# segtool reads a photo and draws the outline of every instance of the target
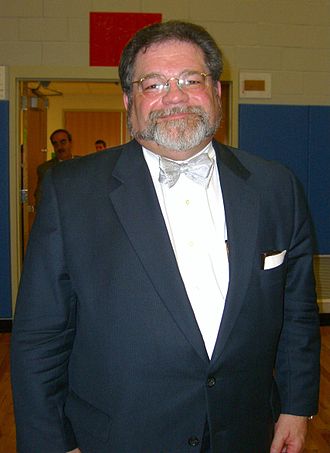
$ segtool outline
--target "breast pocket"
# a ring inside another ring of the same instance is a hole
[[[278,289],[283,290],[285,285],[286,275],[286,263],[285,261],[280,265],[270,269],[259,269],[259,280],[261,288],[265,290],[270,288],[274,289],[274,287],[278,287]]]
[[[260,265],[261,269],[265,270],[269,270],[274,269],[282,265],[284,262],[286,255],[286,250],[279,251],[277,250],[269,250],[261,253],[260,258]]]

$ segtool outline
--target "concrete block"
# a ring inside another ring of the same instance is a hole
[[[85,66],[89,66],[89,47],[88,43],[72,42],[49,42],[43,44],[43,49],[42,64],[52,66],[52,65],[59,66]]]
[[[18,39],[18,31],[19,27],[18,26],[19,22],[17,18],[0,18],[0,41],[17,41]]]
[[[32,42],[10,41],[0,41],[0,47],[1,63],[8,66],[13,65],[33,65],[40,66],[42,59],[42,43],[38,42]]]
[[[68,23],[67,19],[53,18],[26,18],[19,20],[19,39],[23,41],[39,41],[43,42],[52,41],[68,41]]]

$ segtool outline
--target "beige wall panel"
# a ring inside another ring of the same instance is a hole
[[[330,72],[330,49],[306,49],[288,48],[283,50],[283,67],[288,70],[292,70],[310,72],[308,71],[319,72]],[[329,31],[330,34],[330,28]]]
[[[62,19],[54,18],[24,18],[19,21],[19,39],[26,42],[31,41],[68,41],[68,24],[66,18]]]
[[[268,48],[258,46],[250,47],[245,46],[237,48],[237,63],[241,70],[246,69],[264,71],[278,70],[282,68],[282,49],[278,47]]]
[[[43,46],[43,64],[51,66],[53,65],[56,66],[89,66],[89,46],[88,42],[46,42]]]
[[[67,17],[82,17],[88,15],[93,9],[93,2],[90,0],[43,0],[44,8],[44,17],[56,17],[60,18]],[[107,5],[111,5],[114,1],[109,0]]]
[[[113,12],[144,12],[141,7],[141,0],[92,0],[92,11]],[[160,12],[163,6],[158,6],[157,2],[155,2],[154,7],[154,12]]]
[[[97,139],[101,139],[105,140],[108,146],[114,146],[119,145],[122,141],[122,112],[93,112],[87,111],[83,112],[71,111],[67,111],[65,114],[65,127],[71,132],[73,139],[73,151],[75,155],[85,155],[95,152],[94,144]]]
[[[83,18],[69,18],[68,21],[68,37],[69,41],[76,42],[85,42],[89,43],[89,16],[87,16]]]
[[[148,13],[161,13],[162,15],[163,21],[172,19],[181,20],[188,20],[190,8],[191,0],[168,0],[162,4],[158,3],[153,0],[142,0],[142,4],[141,11]]]
[[[8,66],[21,65],[19,66],[32,65],[38,66],[42,64],[42,42],[28,42],[30,43],[19,41],[0,41],[0,46],[1,64]]]
[[[273,95],[281,94],[288,95],[292,94],[297,95],[302,95],[304,88],[304,80],[302,72],[283,72],[278,71],[273,73],[272,78],[272,91]]]
[[[202,3],[198,0],[190,0],[190,20],[194,22],[198,22],[200,23],[210,21],[232,22],[233,23],[237,21],[236,17],[237,5],[236,0],[226,1],[211,1]]]
[[[298,47],[296,48],[308,47],[309,39],[309,34],[311,27],[308,25],[298,24],[300,25],[284,24],[275,24],[263,23],[257,25],[259,36],[259,45],[274,47]],[[268,50],[271,52],[271,49]]]
[[[30,1],[22,0],[0,0],[0,13],[2,17],[20,17],[24,16],[29,17],[35,17],[42,16],[43,8],[43,0],[28,0]]]
[[[222,23],[220,27],[218,22],[214,22],[210,23],[207,23],[207,28],[208,32],[212,35],[217,42],[220,48],[223,49],[224,46],[237,46],[241,45],[248,46],[254,46],[260,43],[257,41],[259,40],[258,27],[253,23],[240,24],[239,29],[239,34],[237,31],[237,26],[235,26],[231,23]]]
[[[16,18],[0,18],[0,41],[18,41],[18,28],[19,20]]]
[[[121,95],[106,96],[90,95],[78,95],[73,95],[57,96],[49,98],[48,120],[47,131],[47,136],[49,137],[52,132],[53,131],[58,128],[65,127],[65,111],[85,111],[89,110],[94,111],[124,111],[124,107]],[[48,149],[51,153],[52,146],[48,138],[48,140]]]
[[[245,1],[243,0],[244,3],[254,6],[256,21],[271,23],[298,24],[312,24],[310,25],[321,24],[325,25],[328,23],[329,15],[329,2],[320,0],[272,0],[268,1],[258,0],[250,2],[249,0]]]
[[[330,18],[328,21],[328,26],[318,26],[310,27],[310,29],[308,33],[308,40],[307,47],[316,48],[318,48],[323,49],[321,48],[329,49],[330,47]],[[329,10],[330,8],[330,2],[329,4]]]
[[[304,86],[312,95],[319,96],[330,97],[330,73],[322,73],[318,74],[310,73],[304,73]]]

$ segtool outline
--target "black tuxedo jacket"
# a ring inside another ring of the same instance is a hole
[[[62,453],[78,445],[84,453],[178,453],[199,452],[206,419],[209,427],[213,453],[268,453],[274,424],[280,412],[301,415],[311,415],[317,411],[319,368],[319,328],[312,267],[312,246],[309,216],[300,188],[292,174],[279,164],[267,162],[244,152],[214,142],[224,201],[228,236],[230,279],[224,312],[213,356],[209,359],[182,281],[154,188],[140,145],[134,141],[123,146],[70,161],[54,168],[46,175],[43,199],[32,231],[20,287],[12,338],[12,376],[17,426],[18,452],[23,453]],[[278,253],[286,250],[285,259],[269,269],[264,269],[263,258],[265,253]]]

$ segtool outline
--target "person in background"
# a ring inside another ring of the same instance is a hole
[[[106,142],[103,140],[99,139],[95,141],[95,149],[96,151],[100,151],[107,148]]]
[[[69,160],[73,158],[72,151],[72,137],[69,131],[65,129],[56,129],[50,136],[50,140],[53,146],[55,156],[43,163],[37,167],[37,171],[38,179],[36,189],[34,194],[36,207],[38,207],[40,202],[42,191],[42,183],[45,173],[51,168],[57,165],[62,161]]]
[[[313,272],[313,243],[310,217],[300,184],[290,171],[278,163],[269,162],[244,151],[218,143],[213,138],[221,119],[221,89],[222,55],[215,41],[203,27],[177,20],[152,25],[137,32],[122,53],[119,70],[132,142],[54,167],[45,177],[44,198],[33,226],[21,280],[12,335],[12,378],[19,453],[62,453],[66,451],[98,453],[302,453],[309,418],[318,411],[320,333]]]

